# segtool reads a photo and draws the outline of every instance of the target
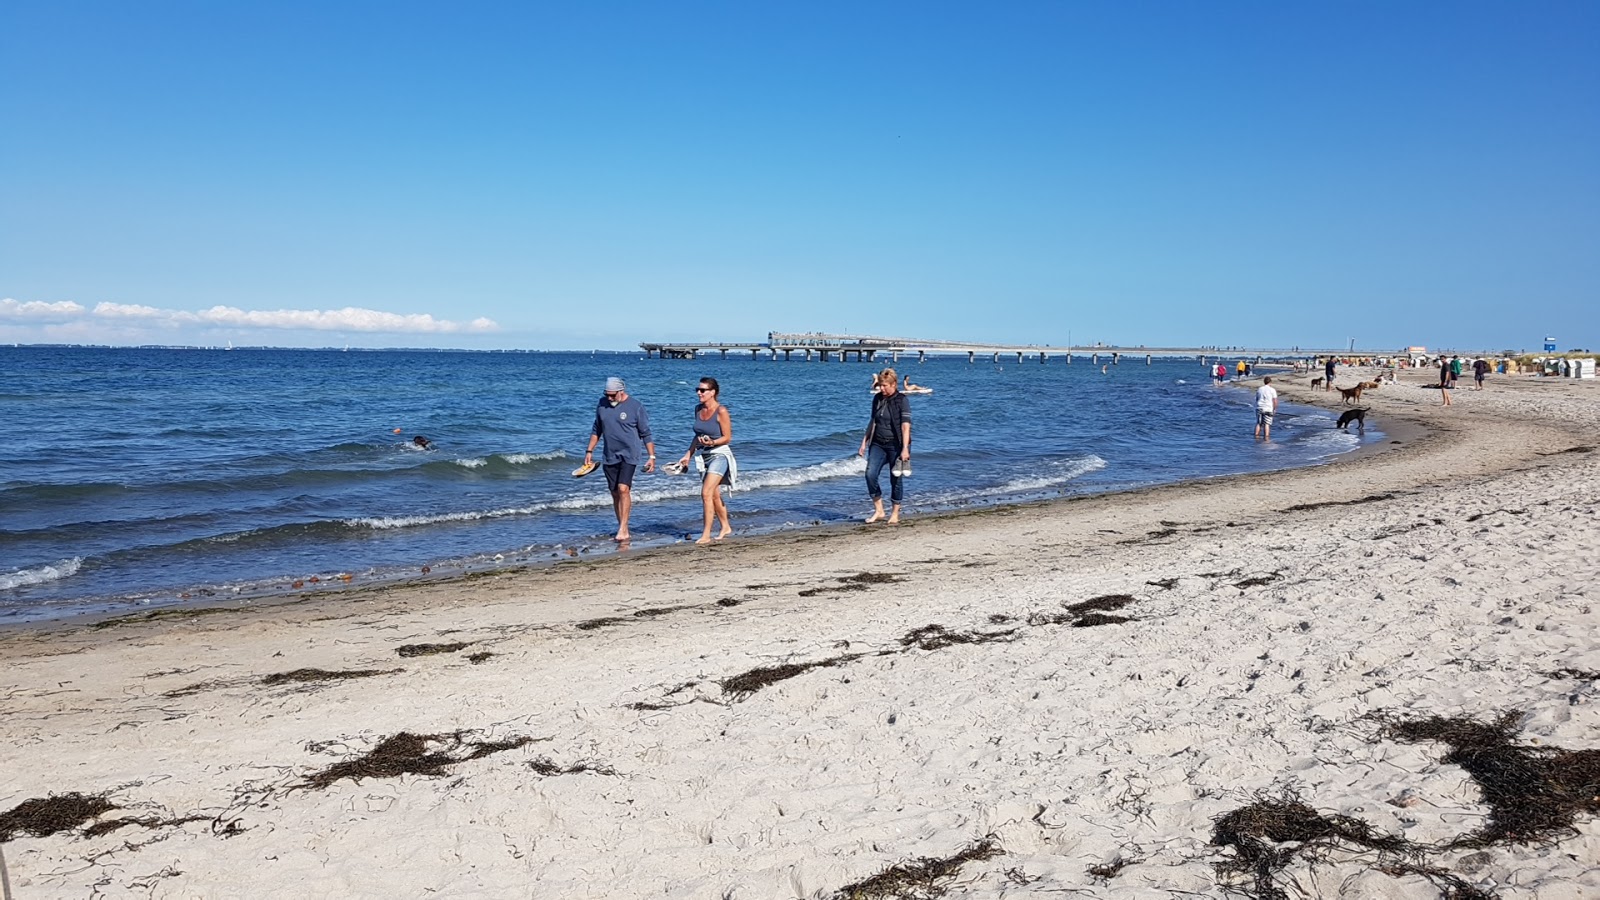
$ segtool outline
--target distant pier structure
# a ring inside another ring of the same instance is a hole
[[[1308,348],[1278,349],[1258,348],[1222,350],[1218,348],[1156,348],[1095,345],[1086,346],[1010,345],[812,332],[798,333],[770,332],[765,341],[735,342],[699,341],[640,342],[647,358],[694,359],[713,352],[726,359],[729,354],[749,353],[753,360],[764,354],[773,359],[816,361],[899,361],[904,357],[914,357],[920,362],[930,355],[965,355],[970,363],[984,356],[997,363],[1005,356],[1019,362],[1036,359],[1042,364],[1055,357],[1070,364],[1074,355],[1087,356],[1098,366],[1102,358],[1115,366],[1125,357],[1142,357],[1147,365],[1155,357],[1191,357],[1202,361],[1223,359],[1308,358],[1318,355],[1364,355],[1370,351],[1319,350]]]
[[[773,358],[831,361],[855,360],[873,362],[883,358],[897,362],[904,356],[915,356],[920,361],[930,354],[965,354],[970,362],[981,356],[989,356],[997,362],[1002,355],[1014,355],[1019,363],[1025,358],[1038,357],[1042,363],[1051,356],[1064,357],[1069,352],[1067,347],[1005,345],[812,332],[800,333],[770,332],[766,341],[744,342],[690,341],[639,343],[647,356],[668,359],[692,359],[713,352],[725,358],[731,353],[748,353],[755,359],[764,353]]]

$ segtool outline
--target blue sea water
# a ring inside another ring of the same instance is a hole
[[[662,463],[689,445],[695,382],[703,375],[719,378],[733,421],[742,485],[728,500],[736,531],[747,534],[852,520],[869,511],[857,449],[869,410],[870,363],[755,359],[746,354],[685,360],[644,359],[640,353],[376,352],[0,347],[0,411],[11,430],[0,463],[0,624],[232,597],[241,599],[418,576],[425,565],[438,574],[610,551],[615,524],[603,476],[574,479],[605,378],[620,374],[650,413]],[[907,484],[906,515],[1315,464],[1382,438],[1380,431],[1344,434],[1325,410],[1284,405],[1269,445],[1253,441],[1253,390],[1214,385],[1199,360],[1125,360],[1103,372],[1086,357],[968,362],[964,356],[900,361],[902,375],[935,391],[912,399],[914,474]],[[678,542],[701,528],[697,478],[641,474],[635,483],[634,548]],[[434,441],[427,451],[410,444],[419,433]]]

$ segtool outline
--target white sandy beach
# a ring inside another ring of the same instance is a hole
[[[0,814],[52,794],[104,795],[115,808],[74,829],[39,838],[20,832],[1,845],[14,897],[322,897],[827,898],[860,883],[920,859],[944,859],[989,842],[943,881],[952,897],[1219,897],[1252,881],[1217,870],[1236,850],[1212,845],[1214,819],[1264,798],[1288,798],[1433,848],[1415,859],[1495,897],[1600,898],[1600,822],[1580,813],[1571,831],[1540,842],[1444,848],[1489,821],[1478,786],[1439,743],[1394,740],[1377,718],[1518,716],[1517,744],[1600,751],[1600,530],[1600,383],[1499,377],[1442,409],[1425,372],[1362,398],[1399,444],[1326,466],[1010,508],[681,547],[452,581],[321,595],[307,601],[93,626],[79,623],[0,634]],[[1290,861],[1273,883],[1292,897],[1435,898],[1442,881],[1345,847]],[[440,773],[307,781],[401,733],[458,736],[428,744]],[[1129,594],[1123,622],[1076,628],[1067,604]],[[822,663],[739,694],[722,683],[758,668]],[[379,675],[266,685],[263,678],[304,668]],[[1274,377],[1287,398],[1338,405],[1337,394],[1309,393],[1304,376]],[[400,646],[464,642],[453,652],[401,657]],[[1248,448],[1252,421],[1225,422]],[[86,825],[150,819],[88,836]]]

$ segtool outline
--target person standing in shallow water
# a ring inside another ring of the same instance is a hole
[[[878,392],[873,396],[871,414],[858,454],[867,458],[866,478],[869,495],[873,501],[874,513],[865,522],[874,523],[885,519],[881,485],[881,473],[886,464],[890,467],[891,510],[888,519],[888,524],[899,524],[903,499],[903,479],[900,468],[910,463],[911,415],[908,398],[898,387],[898,376],[893,368],[881,371],[878,380]]]
[[[620,543],[630,540],[629,523],[631,511],[631,484],[644,452],[649,451],[643,469],[647,473],[654,472],[656,455],[648,417],[641,402],[627,394],[625,382],[619,377],[611,377],[605,382],[604,396],[598,403],[593,427],[584,458],[586,464],[592,462],[593,451],[600,440],[604,439],[603,469],[612,498],[619,529],[613,539]]]
[[[1256,414],[1257,422],[1255,430],[1255,438],[1270,441],[1270,431],[1274,416],[1278,407],[1278,395],[1276,390],[1271,386],[1272,378],[1268,376],[1263,379],[1263,385],[1256,391]]]
[[[679,461],[679,466],[686,469],[695,453],[700,453],[699,468],[702,474],[703,532],[696,544],[711,544],[713,520],[720,522],[720,530],[714,539],[721,540],[732,533],[728,512],[720,488],[724,483],[732,488],[736,465],[731,450],[732,429],[730,415],[726,406],[720,404],[720,386],[715,378],[701,378],[696,390],[698,399],[693,426],[695,437],[690,448]]]

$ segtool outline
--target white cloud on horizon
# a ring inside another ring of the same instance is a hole
[[[430,314],[400,314],[354,307],[332,310],[247,310],[221,305],[202,311],[170,310],[143,305],[100,302],[91,311],[73,301],[21,301],[0,298],[0,320],[24,323],[69,323],[99,320],[109,323],[217,328],[408,334],[481,334],[500,330],[498,323],[486,316],[463,322],[435,318]]]
[[[42,301],[20,301],[10,298],[0,299],[0,319],[39,322],[61,322],[73,320],[83,315],[85,311],[81,305],[71,301],[46,302]]]

